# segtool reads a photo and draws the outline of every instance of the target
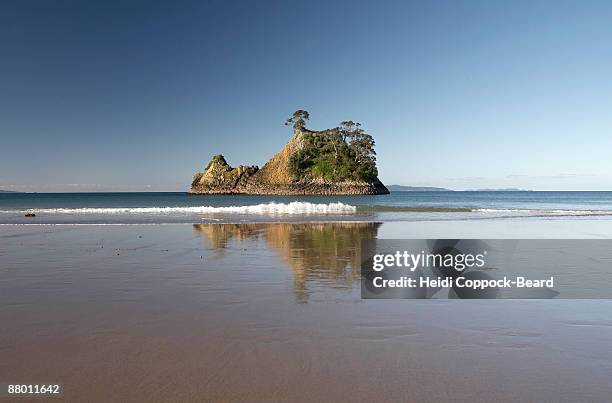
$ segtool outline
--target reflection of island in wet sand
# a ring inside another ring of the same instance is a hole
[[[269,224],[261,223],[235,224],[193,224],[194,231],[205,236],[213,248],[222,249],[232,240],[262,239],[269,248],[278,252],[287,263],[294,275],[294,289],[297,302],[308,302],[308,281],[322,285],[339,288],[350,287],[355,280],[359,278],[360,272],[361,240],[376,238],[381,223],[369,222],[367,223],[302,223],[298,224],[282,223]]]

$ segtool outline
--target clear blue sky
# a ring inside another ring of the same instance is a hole
[[[32,191],[185,190],[194,171],[201,170],[213,154],[223,153],[231,164],[262,164],[291,137],[282,121],[299,107],[310,111],[312,128],[330,127],[345,119],[360,120],[377,141],[380,177],[387,184],[446,186],[456,189],[491,187],[612,190],[612,1],[450,1],[388,2],[162,1],[39,1],[2,1],[0,5],[0,188]]]

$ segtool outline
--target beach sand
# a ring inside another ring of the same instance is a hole
[[[62,226],[0,226],[0,383],[62,383],[64,401],[399,401],[608,401],[612,390],[612,300],[473,301],[445,300],[360,300],[358,279],[359,241],[365,238],[512,237],[612,238],[611,221],[595,220],[531,220],[387,223],[186,225]]]

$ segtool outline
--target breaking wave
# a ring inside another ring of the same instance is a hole
[[[97,215],[116,216],[165,216],[172,217],[194,215],[259,215],[263,216],[334,215],[373,214],[385,213],[398,214],[406,213],[413,217],[417,216],[421,213],[428,214],[435,214],[437,218],[448,215],[448,217],[491,218],[550,217],[612,216],[612,210],[535,209],[505,208],[451,207],[425,206],[402,206],[366,205],[355,206],[339,202],[325,203],[295,202],[281,203],[272,202],[253,205],[223,206],[135,207],[88,207],[70,208],[66,207],[50,208],[37,208],[18,210],[0,210],[0,214],[22,214],[33,213],[37,215],[54,215],[93,216]]]
[[[525,214],[535,216],[608,216],[612,215],[612,210],[575,210],[553,209],[516,209],[506,208],[508,209],[500,208],[480,208],[472,210],[475,212],[486,213],[511,214]]]
[[[129,207],[107,208],[45,208],[25,210],[21,213],[52,214],[121,214],[125,215],[138,214],[246,214],[279,215],[316,214],[320,215],[333,214],[352,214],[356,212],[357,207],[339,202],[323,204],[303,202],[277,203],[272,202],[263,204],[238,206],[216,207],[210,206],[160,207]]]
[[[374,205],[370,206],[359,206],[358,210],[362,212],[421,213],[469,213],[503,217],[507,216],[512,217],[526,217],[569,216],[612,216],[612,210],[583,210],[561,209],[531,209],[509,208],[489,208],[467,207],[449,207],[427,206],[395,206]]]

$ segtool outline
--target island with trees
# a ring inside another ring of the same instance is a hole
[[[318,131],[310,130],[306,126],[310,116],[306,110],[298,110],[291,115],[285,124],[293,128],[293,136],[285,146],[262,167],[241,165],[232,168],[221,154],[213,156],[203,172],[196,173],[193,178],[189,194],[243,194],[266,195],[360,195],[389,194],[388,190],[378,178],[376,163],[375,143],[373,137],[362,128],[361,124],[351,121],[343,121],[335,128]]]

